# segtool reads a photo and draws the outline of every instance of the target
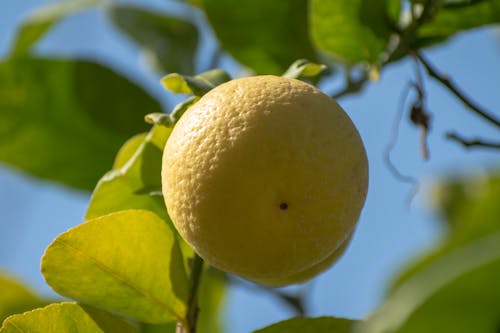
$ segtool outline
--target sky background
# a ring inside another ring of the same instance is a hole
[[[290,291],[303,290],[308,292],[307,304],[310,316],[331,315],[353,318],[360,318],[368,314],[382,301],[386,289],[396,273],[411,261],[438,241],[443,231],[432,208],[431,184],[444,176],[459,173],[479,173],[500,166],[500,156],[497,151],[477,150],[466,151],[457,144],[444,138],[445,131],[455,130],[467,137],[479,136],[498,140],[498,131],[468,111],[452,96],[433,81],[425,79],[429,110],[432,114],[432,130],[429,136],[430,161],[424,162],[420,156],[419,133],[404,117],[400,127],[397,143],[391,155],[395,164],[401,172],[419,179],[420,187],[410,206],[407,201],[413,186],[395,178],[384,162],[384,151],[390,142],[394,120],[397,116],[402,92],[408,81],[414,78],[414,68],[411,62],[404,60],[383,70],[380,82],[370,84],[363,93],[341,99],[339,102],[356,124],[365,143],[370,165],[370,180],[368,197],[353,241],[343,258],[331,269],[305,285],[289,287]],[[0,269],[18,277],[43,295],[54,295],[41,276],[39,269],[40,258],[44,250],[58,234],[81,222],[89,199],[88,194],[67,189],[56,184],[32,178],[0,163]],[[148,70],[138,49],[116,30],[111,25],[102,11],[93,10],[73,16],[57,25],[37,47],[37,53],[46,56],[76,56],[104,63],[145,87],[162,102],[166,110],[176,102],[169,93],[163,90],[158,82],[159,77]],[[500,115],[500,33],[492,27],[458,35],[442,46],[426,51],[428,58],[443,72],[449,75],[476,101],[496,115]],[[225,310],[227,331],[235,333],[248,332],[294,315],[291,311],[266,293],[250,287],[236,286],[229,291]],[[3,0],[0,4],[0,57],[5,57],[17,25],[30,10],[49,1],[38,0]],[[208,30],[201,35],[204,40],[198,56],[200,70],[206,69],[208,54],[213,45],[213,37]],[[170,1],[150,0],[141,4],[182,15],[183,7]],[[233,62],[227,58],[222,63],[235,75],[241,74]],[[332,91],[333,87],[326,85],[325,90]]]

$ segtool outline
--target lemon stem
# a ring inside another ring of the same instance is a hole
[[[185,333],[196,333],[197,327],[197,322],[199,310],[198,301],[198,292],[201,279],[203,271],[203,266],[204,262],[202,258],[195,253],[192,262],[191,272],[190,277],[191,285],[189,295],[188,304],[188,308],[185,322],[182,326],[180,332]]]

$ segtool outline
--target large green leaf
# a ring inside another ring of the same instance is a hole
[[[386,48],[391,33],[390,18],[399,9],[394,7],[399,3],[389,0],[312,0],[311,19],[311,31],[314,42],[321,49],[328,52],[335,57],[349,64],[361,62],[376,63]]]
[[[94,333],[139,333],[137,329],[118,317],[109,313],[84,305],[74,303],[64,302],[51,305],[18,315],[13,315],[6,320],[0,330],[1,333]]]
[[[21,25],[18,29],[13,44],[11,52],[13,55],[17,55],[27,53],[36,42],[55,24],[65,17],[77,12],[99,4],[103,0],[73,0],[69,1],[66,1],[48,4],[38,9],[25,18]]]
[[[42,259],[42,272],[48,284],[59,294],[96,307],[114,311],[144,322],[159,323],[175,320],[183,320],[186,313],[188,282],[181,253],[173,232],[165,222],[149,211],[141,210],[127,210],[96,218],[80,225],[58,236],[47,249]]]
[[[452,6],[446,6],[442,7],[433,20],[421,27],[418,32],[418,37],[417,44],[420,46],[433,44],[444,40],[461,31],[475,28],[487,25],[500,23],[500,0],[484,0],[480,1],[467,1],[471,4],[466,5]]]
[[[117,169],[112,170],[101,178],[94,191],[85,218],[90,219],[114,212],[127,209],[144,209],[152,211],[165,220],[169,221],[161,191],[161,169],[163,148],[172,129],[162,126],[154,126],[133,153],[130,146],[138,143],[128,141],[120,151],[118,155],[118,164],[123,164]],[[128,160],[124,154],[131,154]]]
[[[299,58],[305,58],[312,61],[317,60],[309,39],[307,16],[308,0],[271,1],[265,0],[204,0],[204,10],[223,48],[229,52],[233,57],[244,65],[250,67],[257,73],[280,74],[286,70],[289,65]]]
[[[17,58],[0,64],[0,160],[35,176],[55,181],[80,189],[91,190],[99,178],[112,166],[113,158],[122,143],[133,134],[144,131],[147,127],[143,120],[145,114],[152,112],[161,112],[160,104],[144,91],[121,76],[98,64],[86,61],[77,61],[29,58]]]
[[[13,314],[20,313],[44,305],[44,302],[24,286],[13,278],[5,274],[0,274],[0,324],[7,317]]]
[[[280,322],[254,332],[255,333],[350,333],[353,325],[356,321],[342,318],[328,317],[319,317],[315,318],[294,318]]]
[[[384,305],[362,324],[356,332],[363,333],[418,333],[422,332],[479,333],[497,333],[499,327],[500,291],[500,232],[482,238],[445,254],[416,272],[395,289]]]
[[[128,36],[145,50],[155,68],[160,72],[177,72],[189,74],[193,73],[194,69],[195,56],[198,43],[198,33],[196,27],[191,23],[181,19],[145,10],[138,7],[127,5],[111,5],[108,10],[109,15],[114,24]]]

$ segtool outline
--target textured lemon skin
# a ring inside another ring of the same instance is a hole
[[[368,164],[364,147],[356,128],[338,104],[313,86],[298,80],[272,76],[254,76],[230,81],[215,88],[205,95],[183,115],[172,131],[164,150],[162,165],[162,190],[169,215],[181,235],[205,261],[219,269],[233,273],[262,284],[276,286],[301,282],[314,276],[334,263],[345,249],[354,230],[365,200],[368,183]]]

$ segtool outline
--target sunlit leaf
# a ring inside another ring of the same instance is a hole
[[[318,47],[339,59],[349,64],[361,62],[376,63],[386,48],[391,33],[390,22],[390,12],[396,12],[394,1],[386,0],[312,0],[311,9],[311,27],[313,40]]]
[[[42,272],[47,282],[55,291],[64,296],[103,309],[114,311],[144,322],[159,323],[183,319],[186,313],[186,306],[188,282],[181,253],[173,232],[165,222],[149,211],[139,210],[127,210],[96,218],[71,229],[57,237],[47,249],[42,259]]]
[[[188,94],[193,94],[197,96],[202,96],[215,87],[231,79],[229,75],[224,71],[220,69],[214,69],[194,76],[188,76],[175,73],[169,74],[162,78],[161,82],[166,89],[175,93]]]
[[[113,165],[113,169],[119,169],[125,166],[126,163],[132,158],[135,153],[147,138],[148,133],[141,133],[132,137],[128,140],[123,145],[120,149],[117,154]]]
[[[86,219],[90,219],[114,212],[127,209],[144,209],[152,211],[165,220],[169,221],[161,191],[161,169],[163,148],[172,129],[162,126],[155,126],[147,135],[139,145],[135,151],[127,151],[127,154],[131,154],[129,159],[124,163],[120,161],[121,167],[113,170],[105,174],[98,183],[92,195],[86,215]],[[129,142],[122,148],[128,150]]]
[[[146,130],[148,125],[143,122],[144,114],[161,111],[160,104],[144,91],[123,77],[104,67],[93,62],[28,58],[17,58],[0,64],[0,160],[35,176],[55,181],[80,189],[91,190],[99,178],[113,165],[113,159],[121,144],[132,135]]]
[[[445,40],[450,37],[459,32],[487,25],[496,24],[500,23],[500,0],[485,0],[481,1],[463,1],[454,6],[443,6],[432,21],[422,26],[419,30],[417,44],[420,46],[427,46]]]
[[[301,59],[294,62],[282,76],[284,77],[297,79],[301,77],[314,77],[318,75],[326,69],[326,66],[321,64],[312,63],[303,59]]]
[[[226,0],[204,0],[204,10],[222,46],[226,50],[237,60],[244,65],[253,69],[257,74],[282,74],[290,64],[297,59],[304,58],[314,61],[316,56],[309,39],[307,16],[308,10],[308,0],[277,1],[259,0],[242,0],[238,1]]]
[[[31,291],[22,284],[6,274],[0,274],[0,323],[7,317],[13,314],[21,313],[43,305],[45,303]]]
[[[68,302],[52,304],[29,312],[12,316],[7,319],[0,330],[1,333],[57,333],[61,332],[68,333],[140,333],[137,329],[118,317],[109,313],[84,305]]]
[[[11,52],[16,55],[27,53],[36,42],[51,28],[62,19],[72,14],[97,5],[103,2],[100,0],[68,0],[55,3],[51,3],[39,8],[25,18],[16,33]]]
[[[343,318],[327,317],[319,317],[315,318],[294,318],[280,322],[253,332],[256,333],[350,333],[353,325],[355,321]]]
[[[143,48],[155,68],[160,72],[178,72],[191,74],[194,70],[195,55],[198,43],[198,33],[196,27],[191,23],[185,20],[146,10],[139,7],[127,5],[112,5],[108,7],[108,13],[113,23],[129,37]]]

